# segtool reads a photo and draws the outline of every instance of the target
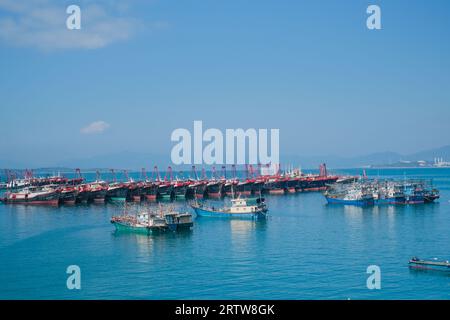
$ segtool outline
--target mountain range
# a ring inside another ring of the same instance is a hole
[[[282,156],[281,161],[282,165],[290,164],[304,168],[317,168],[320,163],[326,163],[329,168],[353,168],[357,167],[390,165],[402,161],[417,161],[421,160],[433,162],[436,157],[442,158],[445,160],[450,160],[450,144],[439,148],[431,149],[409,154],[402,154],[394,152],[381,152],[351,157],[346,157],[333,155],[311,156],[303,155],[299,154]],[[171,163],[170,159],[170,155],[164,155],[141,152],[135,152],[126,151],[85,158],[71,159],[48,164],[48,167],[59,168],[57,167],[86,169],[91,168],[113,168],[122,169],[139,170],[144,167],[148,170],[152,170],[153,166],[158,165],[163,171]],[[0,168],[14,168],[18,169],[31,168],[35,168],[36,164],[31,163],[17,162],[5,159],[0,159]],[[179,166],[175,169],[186,170],[191,168],[190,164],[183,166]]]

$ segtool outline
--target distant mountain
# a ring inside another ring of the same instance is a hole
[[[436,157],[443,158],[448,161],[450,158],[450,145],[442,147],[404,155],[394,152],[381,152],[352,157],[346,157],[331,155],[313,156],[291,155],[286,155],[281,158],[281,163],[284,168],[287,165],[300,166],[305,169],[318,168],[320,163],[326,163],[329,168],[349,168],[369,166],[376,166],[389,165],[405,161],[423,161],[433,162]],[[120,169],[139,170],[144,167],[150,172],[156,164],[162,172],[171,164],[170,154],[165,155],[127,151],[108,154],[86,158],[72,159],[58,162],[51,165],[52,168],[78,168],[95,170],[95,168],[109,168]],[[28,168],[33,167],[29,164],[18,163],[4,159],[0,159],[0,168]],[[178,166],[173,170],[190,170],[191,165],[184,165]],[[219,171],[221,166],[216,166]]]
[[[329,168],[340,168],[361,167],[383,163],[393,163],[398,161],[404,157],[396,152],[382,152],[354,157],[342,157],[330,155],[324,156],[290,156],[282,158],[282,164],[291,164],[295,166],[301,165],[304,168],[317,168],[320,163],[326,163]]]
[[[431,149],[411,154],[401,154],[394,152],[380,152],[371,154],[352,157],[342,157],[330,155],[326,156],[290,156],[282,158],[282,163],[287,164],[300,165],[304,168],[316,168],[319,164],[325,162],[329,168],[347,168],[356,167],[375,166],[395,164],[404,161],[409,161],[413,162],[422,161],[433,162],[435,158],[444,158],[444,160],[450,160],[450,145],[437,148]]]
[[[408,156],[409,160],[420,161],[418,160],[433,161],[437,157],[447,159],[445,160],[450,160],[450,145],[449,145],[438,148],[432,149],[431,149],[412,154]]]

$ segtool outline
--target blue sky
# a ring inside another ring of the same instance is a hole
[[[450,2],[444,0],[422,1],[234,1],[186,1],[64,1],[36,0],[24,1],[0,0],[0,154],[4,161],[34,165],[53,165],[62,161],[123,151],[168,154],[172,146],[170,135],[175,128],[192,128],[193,120],[203,120],[204,126],[218,128],[280,128],[281,154],[312,155],[356,155],[389,150],[407,153],[449,144],[450,128]],[[69,4],[79,4],[82,12],[82,30],[65,30],[66,8]],[[382,12],[382,30],[372,31],[366,28],[366,9],[369,4],[379,4]]]

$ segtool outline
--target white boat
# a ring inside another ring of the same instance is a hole
[[[191,205],[194,210],[198,216],[213,217],[229,218],[248,219],[258,219],[265,218],[268,210],[263,198],[241,198],[231,199],[231,206],[227,207],[220,208],[216,208],[213,206],[209,207],[203,204],[195,203]]]

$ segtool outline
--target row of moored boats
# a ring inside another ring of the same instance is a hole
[[[335,184],[329,187],[324,194],[328,202],[334,204],[344,204],[365,206],[389,204],[420,204],[433,202],[440,197],[438,189],[433,188],[432,183],[424,180],[372,180],[365,179],[349,184]]]
[[[262,194],[282,194],[312,191],[325,191],[329,185],[338,182],[356,181],[357,177],[347,177],[331,176],[327,174],[325,165],[322,165],[320,174],[302,174],[300,170],[294,170],[272,175],[249,175],[245,178],[227,177],[225,173],[222,177],[218,177],[214,174],[211,178],[199,177],[194,173],[194,177],[186,179],[173,178],[171,173],[162,179],[158,175],[153,179],[147,179],[145,175],[141,181],[135,181],[127,176],[124,182],[119,182],[114,178],[112,182],[103,181],[98,172],[96,181],[86,183],[79,173],[76,178],[70,179],[59,176],[40,178],[36,178],[29,176],[23,179],[13,179],[4,185],[8,192],[0,200],[10,204],[47,204],[51,205],[62,204],[89,203],[87,202],[103,203],[107,201],[132,201],[139,202],[143,200],[153,201],[160,200],[187,199],[220,198],[234,194],[244,196],[258,196]]]

